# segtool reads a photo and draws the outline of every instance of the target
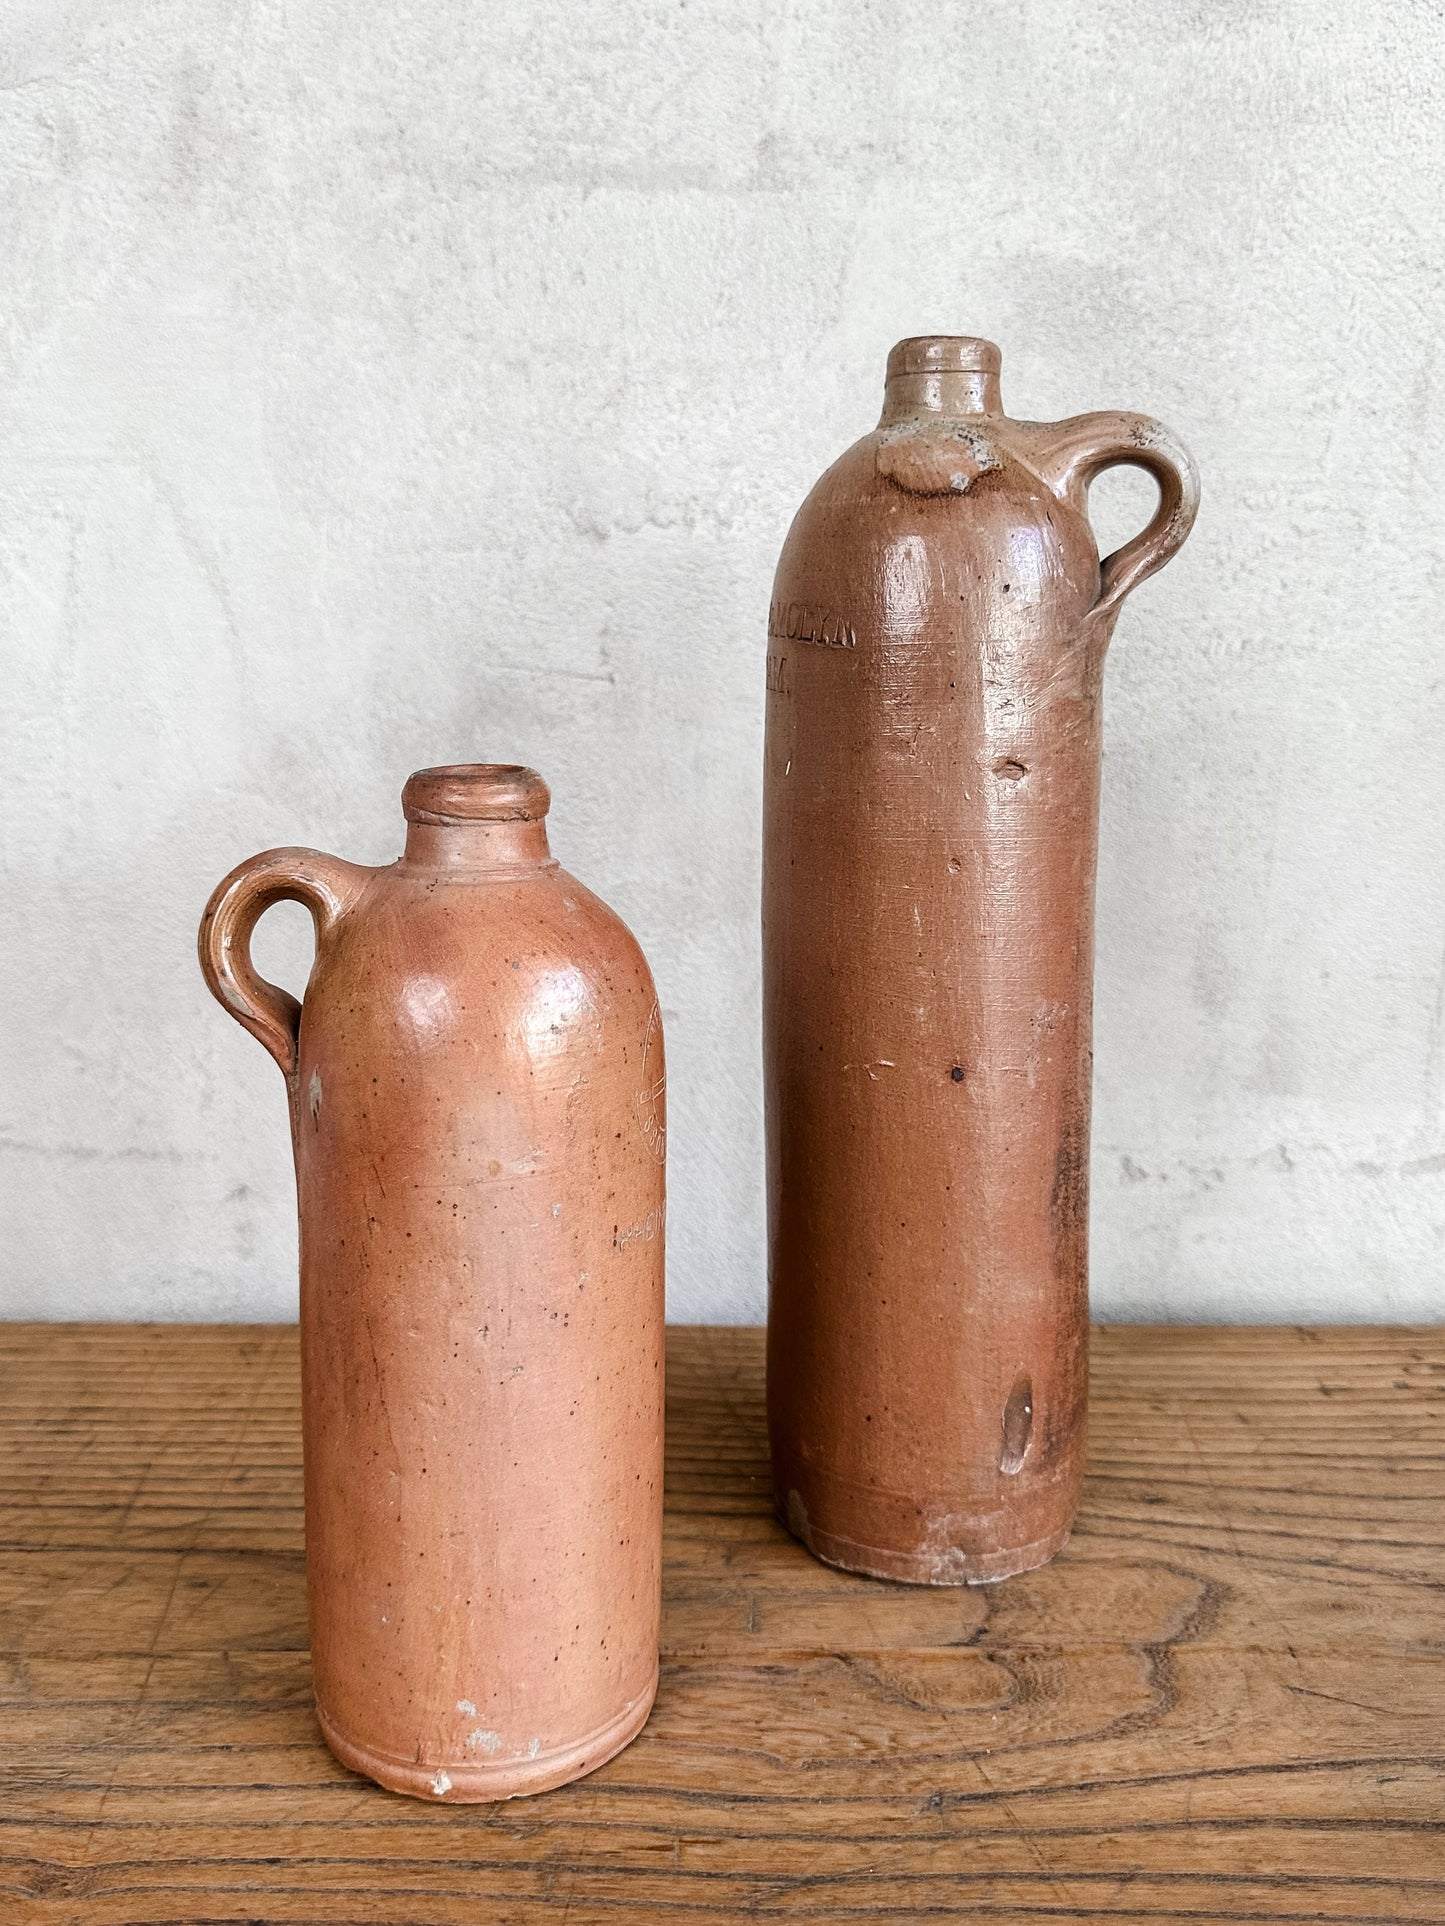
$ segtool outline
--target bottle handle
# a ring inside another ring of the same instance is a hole
[[[257,975],[250,957],[250,939],[256,924],[267,909],[281,900],[300,901],[311,913],[318,947],[326,938],[372,872],[335,857],[305,848],[282,848],[264,852],[239,865],[216,887],[203,913],[198,940],[199,960],[206,983],[219,1002],[264,1045],[290,1080],[297,1069],[301,1004],[293,995]]]
[[[1159,504],[1148,526],[1101,562],[1099,593],[1090,613],[1095,619],[1115,614],[1129,592],[1167,563],[1187,538],[1198,510],[1200,490],[1197,470],[1186,448],[1160,423],[1149,416],[1119,411],[1104,411],[1078,416],[1049,427],[1042,437],[1044,444],[1035,467],[1052,488],[1086,515],[1088,485],[1108,468],[1123,465],[1138,467],[1151,475],[1159,487]]]

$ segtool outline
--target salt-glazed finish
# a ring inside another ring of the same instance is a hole
[[[1067,1539],[1084,1462],[1087,1373],[1087,1217],[1093,929],[1103,657],[1125,595],[1178,550],[1195,516],[1199,491],[1189,456],[1160,424],[1138,414],[1095,413],[1052,424],[1009,420],[1000,403],[998,349],[977,338],[905,340],[890,354],[881,424],[827,470],[797,514],[780,559],[769,619],[763,927],[770,1266],[768,1402],[776,1498],[783,1522],[823,1560],[866,1573],[926,1584],[990,1582],[1044,1563]],[[1149,527],[1101,563],[1086,512],[1089,482],[1116,463],[1147,469],[1161,495]]]
[[[406,854],[392,866],[370,870],[306,849],[276,849],[239,866],[214,892],[200,930],[201,967],[214,994],[274,1055],[287,1079],[299,1198],[307,1575],[315,1689],[322,1731],[341,1762],[397,1791],[447,1801],[488,1801],[549,1789],[602,1765],[641,1730],[654,1698],[658,1671],[663,1421],[664,1063],[657,1001],[646,961],[623,922],[549,856],[546,784],[527,768],[481,765],[422,770],[405,785]],[[281,898],[303,902],[316,924],[316,958],[303,1004],[257,978],[248,941],[261,912]]]

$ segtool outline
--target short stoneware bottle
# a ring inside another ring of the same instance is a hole
[[[1083,1472],[1087,1381],[1087,1217],[1093,932],[1103,657],[1125,596],[1178,549],[1195,518],[1198,485],[1188,455],[1161,425],[1139,414],[1095,413],[1052,424],[1012,421],[1001,409],[998,349],[976,338],[930,337],[901,342],[889,357],[882,422],[824,473],[796,516],[780,559],[768,623],[763,916],[770,1265],[768,1403],[776,1501],[784,1523],[821,1558],[849,1569],[927,1585],[993,1581],[1044,1563],[1067,1539]],[[1146,529],[1101,563],[1086,512],[1089,482],[1117,463],[1142,467],[1158,482],[1159,508]]]
[[[405,785],[406,854],[378,870],[292,847],[244,862],[214,892],[200,930],[201,967],[215,996],[278,1060],[287,1082],[299,1198],[302,1378],[308,1595],[315,1689],[322,1731],[339,1760],[394,1790],[431,1799],[482,1802],[542,1791],[594,1769],[627,1745],[647,1720],[657,1683],[662,1499],[665,1113],[662,1033],[649,966],[623,922],[549,856],[546,783],[527,768],[483,765],[422,770]],[[303,902],[314,920],[317,952],[303,1004],[256,976],[248,940],[261,912],[282,898]]]

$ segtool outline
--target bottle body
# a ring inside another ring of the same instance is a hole
[[[848,451],[799,510],[779,564],[771,613],[765,770],[764,1005],[770,1244],[768,1399],[776,1497],[787,1526],[825,1560],[880,1576],[936,1584],[990,1581],[1044,1562],[1066,1538],[1084,1469],[1093,902],[1100,764],[1101,667],[1117,604],[1101,608],[1101,566],[1074,478],[1060,468],[1074,425],[1009,423],[975,379],[956,406],[931,406],[927,381],[900,383],[880,430]],[[987,343],[902,344],[917,360],[995,356]]]
[[[655,1693],[660,1595],[664,1192],[661,1036],[648,966],[626,928],[591,893],[507,829],[504,849],[482,848],[467,827],[415,820],[406,859],[367,873],[319,943],[299,1026],[290,1083],[300,1212],[303,1397],[310,1628],[319,1719],[337,1757],[394,1789],[429,1798],[480,1801],[543,1790],[600,1765],[641,1729]]]

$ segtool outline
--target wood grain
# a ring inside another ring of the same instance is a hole
[[[1096,1333],[1089,1475],[1077,1534],[1053,1566],[993,1589],[933,1592],[845,1577],[816,1564],[772,1523],[768,1510],[759,1332],[705,1329],[671,1331],[663,1686],[649,1728],[614,1764],[572,1788],[496,1808],[436,1809],[390,1796],[338,1767],[314,1726],[305,1638],[296,1333],[291,1328],[0,1326],[0,1920],[34,1926],[270,1921],[425,1926],[517,1921],[954,1919],[999,1922],[1445,1922],[1445,1334],[1433,1330],[1102,1329]]]

